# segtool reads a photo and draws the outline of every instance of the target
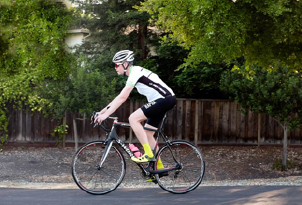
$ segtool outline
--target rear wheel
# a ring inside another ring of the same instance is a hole
[[[106,145],[104,141],[93,141],[95,142],[90,142],[81,147],[76,153],[73,159],[72,170],[72,175],[75,182],[79,188],[91,194],[105,194],[110,192],[114,190],[119,186],[123,179],[125,175],[126,166],[124,157],[121,152],[116,146],[112,146],[101,168],[99,165],[105,149]]]
[[[176,170],[170,171],[163,176],[163,174],[159,174],[155,175],[159,186],[163,189],[172,193],[185,193],[193,190],[199,186],[202,180],[204,174],[205,166],[202,154],[198,147],[186,141],[178,140],[170,142],[170,146],[166,145],[160,148],[156,157],[157,161],[160,158],[163,164],[164,168],[178,167]],[[175,157],[176,161],[174,160],[173,156]]]

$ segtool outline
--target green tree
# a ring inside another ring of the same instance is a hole
[[[82,17],[80,22],[81,26],[89,30],[90,34],[83,44],[76,49],[77,55],[85,55],[88,59],[86,66],[88,66],[94,70],[98,69],[102,73],[107,76],[107,79],[116,79],[116,91],[119,92],[125,84],[126,78],[121,76],[117,76],[112,59],[115,53],[120,50],[133,50],[135,53],[135,64],[139,65],[140,61],[147,58],[149,52],[148,45],[151,42],[152,30],[148,29],[149,22],[148,24],[149,15],[146,13],[141,13],[131,7],[140,2],[139,0],[122,1],[114,0],[87,1],[73,0],[78,6],[79,11],[83,11]]]
[[[297,72],[291,72],[288,68],[280,67],[268,70],[256,67],[248,67],[242,66],[241,68],[237,67],[231,71],[224,73],[221,82],[221,88],[232,95],[234,100],[239,103],[242,107],[247,108],[254,112],[266,113],[280,123],[284,131],[282,163],[284,170],[287,165],[287,138],[288,130],[295,128],[302,124],[302,82],[301,73]]]
[[[95,70],[87,65],[86,66],[87,60],[86,56],[81,56],[77,61],[77,66],[73,67],[71,71],[69,76],[63,80],[49,81],[47,86],[41,88],[40,92],[45,99],[49,99],[49,101],[52,105],[52,114],[57,118],[61,118],[65,115],[65,111],[69,111],[75,114],[78,113],[83,115],[86,114],[90,114],[94,111],[99,110],[105,106],[114,97],[116,80],[114,79],[109,79],[100,70],[96,69]]]
[[[154,50],[156,54],[156,55],[144,60],[140,63],[140,65],[158,74],[163,81],[166,83],[171,87],[176,94],[176,96],[181,97],[184,93],[180,92],[184,89],[183,88],[179,86],[177,81],[174,79],[179,75],[181,75],[182,71],[176,69],[184,62],[184,56],[186,56],[188,52],[184,49],[176,44],[172,44],[160,42],[160,38],[157,38],[158,41],[156,45],[155,43]]]
[[[213,99],[221,99],[228,98],[220,89],[219,85],[221,75],[224,71],[229,69],[229,66],[221,64],[215,64],[201,63],[194,67],[189,67],[183,70],[179,75],[175,76],[175,80],[177,84],[181,87],[182,93],[179,94],[185,97],[204,98]]]
[[[40,86],[45,86],[45,81],[52,79],[65,79],[68,75],[73,61],[73,56],[65,51],[64,39],[68,28],[72,19],[72,12],[67,10],[64,6],[58,4],[51,0],[42,0],[30,1],[26,0],[10,1],[0,0],[0,43],[1,47],[0,52],[0,93],[3,93],[0,97],[0,130],[1,136],[6,130],[7,112],[6,107],[7,103],[12,103],[19,108],[25,105],[29,106],[32,111],[46,111],[46,108],[50,106],[49,100],[44,98],[39,93]],[[6,136],[2,141],[5,141]]]
[[[141,3],[139,10],[148,12],[158,27],[169,33],[170,38],[186,48],[192,49],[184,65],[197,64],[201,62],[216,63],[224,62],[229,63],[234,59],[244,56],[248,65],[256,65],[267,68],[273,65],[285,66],[291,69],[301,69],[302,49],[302,23],[301,19],[302,5],[300,1],[296,0],[292,1],[284,0],[259,0],[255,1],[247,0],[220,0],[216,1],[200,0],[147,0]]]
[[[98,111],[107,105],[108,101],[112,100],[115,95],[115,88],[116,80],[108,79],[107,76],[98,69],[91,68],[88,63],[87,57],[83,56],[78,56],[76,66],[73,67],[68,77],[62,80],[51,80],[47,82],[47,86],[41,87],[40,92],[43,98],[48,99],[51,105],[50,109],[53,116],[58,119],[62,119],[67,111],[73,114],[73,121],[74,137],[77,151],[78,141],[76,120],[85,120],[86,116],[90,117],[89,115],[94,111]],[[65,140],[62,137],[64,133],[59,133],[66,128],[64,122],[53,130],[59,134],[58,138],[59,144],[63,143],[63,148],[65,144]],[[83,118],[79,118],[77,113],[82,114]]]
[[[125,78],[121,77],[117,77],[111,61],[113,56],[118,50],[127,49],[134,50],[136,54],[135,59],[135,64],[142,66],[155,72],[173,89],[178,97],[201,97],[210,96],[203,93],[212,93],[213,88],[209,85],[218,85],[218,78],[213,78],[213,73],[220,73],[220,71],[212,72],[203,65],[204,69],[202,73],[197,69],[190,67],[185,71],[177,70],[178,67],[185,62],[184,59],[190,51],[174,43],[165,42],[161,41],[161,37],[165,35],[164,31],[155,29],[153,23],[147,20],[151,17],[145,12],[141,13],[132,7],[142,2],[137,0],[125,1],[110,0],[106,1],[84,1],[74,0],[74,2],[79,4],[79,9],[85,11],[82,16],[81,23],[83,27],[88,28],[91,33],[83,45],[76,51],[88,56],[91,67],[97,68],[102,72],[107,73],[108,78],[117,78],[117,92],[125,85]],[[202,77],[207,83],[202,84],[190,91],[191,74],[194,74],[194,78]],[[136,98],[140,97],[133,92],[130,96]],[[184,92],[183,88],[185,83],[186,89],[192,93]],[[215,65],[209,65],[208,68],[219,67]]]
[[[123,1],[111,0],[107,1],[87,2],[81,5],[81,1],[74,1],[80,3],[80,9],[84,10],[85,14],[82,19],[82,24],[92,32],[87,41],[77,50],[89,56],[91,66],[99,69],[103,72],[107,72],[109,78],[117,78],[117,92],[125,85],[126,78],[116,76],[116,72],[113,68],[112,58],[117,51],[124,49],[134,50],[135,54],[135,64],[142,66],[155,72],[168,84],[177,92],[178,86],[173,78],[182,71],[175,71],[179,65],[183,63],[184,56],[189,52],[175,44],[160,44],[160,38],[162,32],[153,28],[149,21],[150,16],[145,12],[142,13],[133,8],[133,6],[139,4],[139,0]],[[131,98],[142,98],[135,91],[131,94]]]
[[[77,8],[84,11],[81,21],[82,26],[90,30],[89,40],[84,43],[81,47],[81,52],[83,52],[90,55],[91,60],[98,61],[98,65],[104,69],[112,68],[113,66],[111,61],[113,56],[117,51],[126,49],[135,51],[136,55],[136,59],[146,59],[149,51],[147,46],[150,41],[152,30],[148,29],[148,20],[150,17],[146,12],[142,13],[139,12],[132,7],[136,4],[139,4],[139,0],[122,1],[116,0],[85,1],[77,0],[72,1],[80,6]]]

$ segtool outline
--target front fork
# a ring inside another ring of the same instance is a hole
[[[104,152],[104,154],[103,154],[99,164],[98,167],[98,169],[102,169],[101,168],[107,157],[112,146],[113,142],[113,140],[109,141],[109,142],[106,146]]]

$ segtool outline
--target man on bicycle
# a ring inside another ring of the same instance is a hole
[[[147,120],[145,126],[146,128],[157,129],[166,112],[172,109],[176,103],[176,98],[171,88],[166,85],[158,76],[158,75],[142,67],[133,65],[134,53],[128,50],[123,50],[116,53],[112,60],[115,65],[116,72],[120,75],[128,76],[128,78],[125,86],[118,96],[102,110],[98,114],[98,115],[94,121],[100,123],[107,118],[119,108],[121,104],[125,102],[135,86],[139,93],[147,97],[148,102],[130,115],[129,120],[130,125],[143,147],[145,153],[140,157],[132,157],[131,160],[140,163],[151,161],[155,161],[153,152],[151,150],[155,148],[156,144],[153,131],[145,130],[141,124],[141,122]],[[163,168],[159,158],[157,169]]]

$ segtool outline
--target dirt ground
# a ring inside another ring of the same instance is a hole
[[[252,146],[206,146],[199,146],[203,153],[206,164],[206,169],[204,177],[204,181],[236,180],[253,179],[269,179],[291,176],[302,176],[302,147],[288,147],[288,159],[293,167],[283,172],[273,169],[273,164],[281,160],[282,152],[282,147],[270,146],[264,146],[260,147]],[[43,148],[25,147],[6,147],[1,149],[0,156],[0,183],[10,181],[39,182],[52,182],[68,183],[73,182],[71,174],[71,163],[74,152],[74,148],[67,148],[63,149],[55,148]],[[139,169],[128,159],[126,176],[124,181],[142,180],[139,173]]]
[[[279,171],[273,168],[275,164],[281,164],[282,151],[282,147],[270,146],[263,146],[258,148],[257,146],[241,146],[207,147],[207,146],[202,148],[207,164],[206,169],[206,179],[210,180],[214,178],[218,180],[231,180],[254,179],[259,179],[276,178],[290,176],[302,176],[302,147],[292,147],[288,148],[288,155],[287,159],[292,163],[287,163],[293,166],[286,171]]]

